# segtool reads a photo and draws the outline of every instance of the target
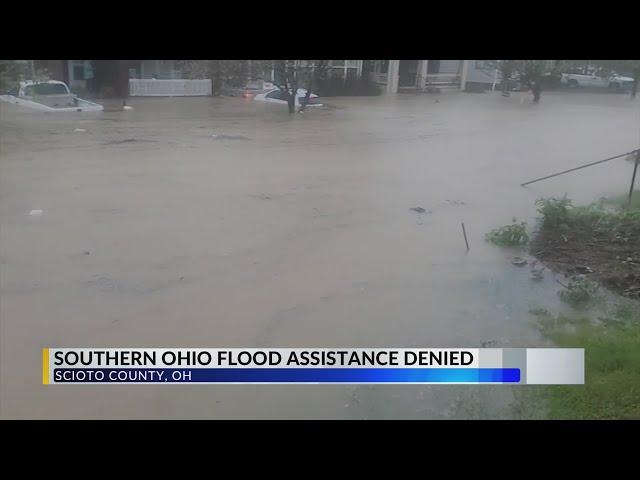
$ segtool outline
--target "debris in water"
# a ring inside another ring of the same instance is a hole
[[[83,133],[87,131],[86,129],[81,128],[77,128],[73,130],[75,131],[73,132]]]
[[[90,255],[90,251],[84,251],[83,254],[86,255]]]
[[[594,273],[593,269],[585,265],[579,265],[574,267],[575,271],[579,273]]]
[[[540,267],[538,268],[532,268],[530,273],[530,277],[532,280],[539,281],[543,279],[544,277],[544,267]]]
[[[211,138],[225,140],[249,140],[249,138],[245,136],[241,135],[237,135],[217,134],[214,133],[210,135]]]
[[[138,140],[134,138],[126,138],[128,139],[117,140],[113,140],[103,143],[103,145],[112,145],[123,144],[128,143],[137,142]]]
[[[29,212],[29,216],[39,216],[43,214],[43,210],[39,209],[34,209]]]
[[[427,211],[424,208],[420,207],[413,207],[409,209],[418,213],[424,213]]]
[[[525,258],[517,256],[514,256],[511,261],[512,264],[518,266],[523,266],[527,264],[527,260]]]

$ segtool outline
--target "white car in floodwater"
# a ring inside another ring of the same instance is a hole
[[[274,103],[287,104],[287,94],[278,88],[274,88],[256,95],[252,98],[257,101],[269,102]],[[306,100],[307,89],[299,88],[296,93],[295,104],[296,102],[296,107],[303,105]],[[315,106],[324,106],[317,101],[318,95],[311,93],[309,98],[308,107]]]
[[[9,103],[44,112],[71,112],[102,111],[104,106],[77,97],[64,82],[52,80],[45,81],[24,81],[11,90],[5,95],[0,95],[0,100]]]

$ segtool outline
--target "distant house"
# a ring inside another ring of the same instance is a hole
[[[174,60],[35,60],[36,69],[45,69],[49,72],[51,79],[64,81],[73,89],[81,89],[94,94],[100,94],[122,96],[129,95],[129,79],[182,79],[182,73],[178,61]]]
[[[423,91],[436,87],[441,88],[485,90],[489,88],[501,79],[493,67],[495,61],[479,60],[328,60],[330,78],[348,80],[366,76],[389,93],[395,93],[403,91]],[[38,60],[34,62],[37,69],[47,69],[52,79],[64,81],[74,90],[83,90],[98,95],[127,96],[130,92],[130,80],[136,80],[136,87],[148,84],[147,80],[182,80],[185,76],[182,70],[183,61],[173,60]],[[249,78],[249,82],[254,83],[274,80],[275,73],[271,68],[257,75],[262,78]],[[167,87],[160,88],[160,84],[154,86],[160,96],[165,89],[170,96],[175,89],[170,82],[163,82]]]

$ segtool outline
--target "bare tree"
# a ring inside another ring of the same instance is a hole
[[[640,80],[640,60],[594,60],[593,62],[609,74],[613,73],[631,75],[634,81],[631,90],[631,97],[635,98],[637,94],[638,84]]]
[[[274,60],[272,66],[274,73],[274,83],[283,93],[288,105],[289,114],[295,114],[295,100],[298,88],[301,67],[297,60]]]
[[[298,89],[305,85],[307,91],[300,110],[304,110],[311,94],[311,89],[328,67],[328,60],[273,60],[271,65],[274,73],[274,83],[283,93],[288,105],[289,114],[295,114],[296,98]]]

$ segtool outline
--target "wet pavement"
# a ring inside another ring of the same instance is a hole
[[[636,148],[640,139],[640,101],[633,102],[625,95],[551,92],[536,106],[524,92],[506,99],[497,94],[408,95],[326,99],[327,107],[290,118],[283,107],[235,98],[131,99],[134,111],[70,114],[27,113],[0,103],[0,417],[5,418],[511,418],[520,414],[513,409],[515,387],[407,386],[41,386],[41,347],[422,347],[543,346],[532,325],[531,308],[561,309],[552,274],[534,282],[527,268],[512,265],[511,258],[520,253],[486,244],[484,233],[517,217],[534,226],[536,197],[567,194],[579,203],[627,191],[632,165],[624,159],[522,188],[524,181]],[[471,250],[466,250],[460,222],[464,222]]]

